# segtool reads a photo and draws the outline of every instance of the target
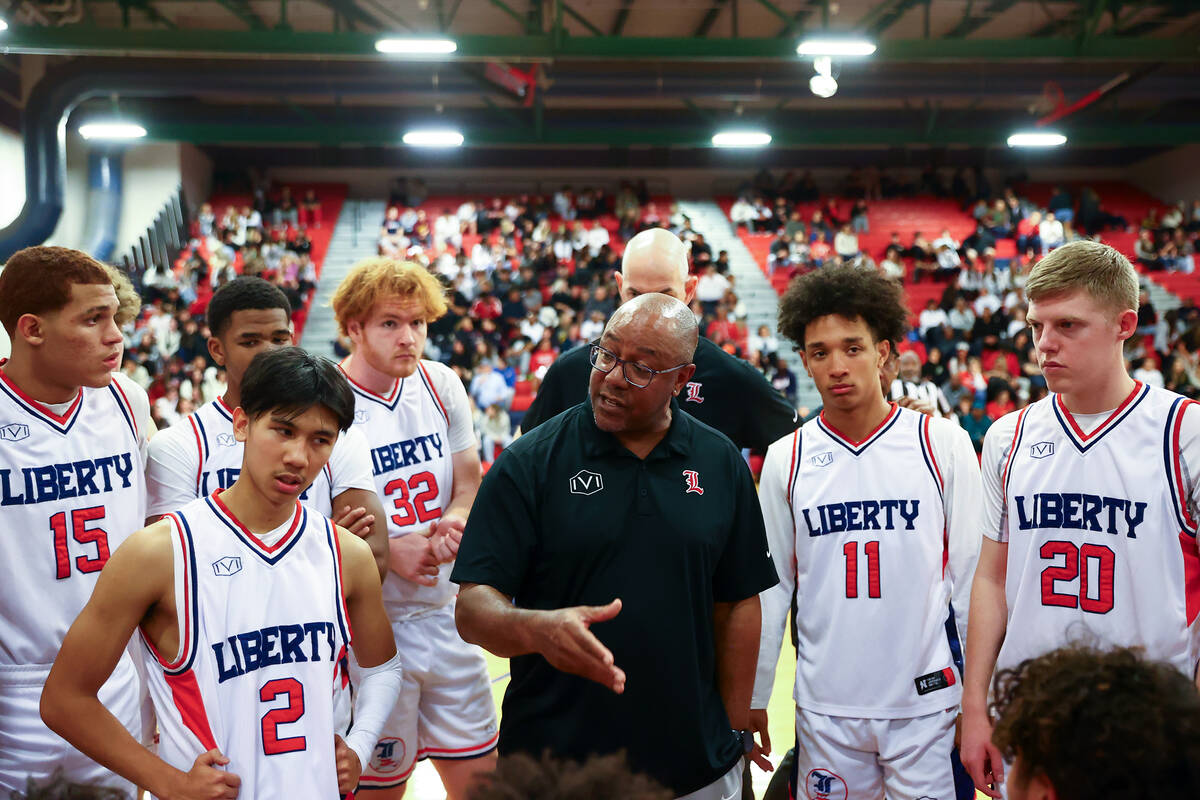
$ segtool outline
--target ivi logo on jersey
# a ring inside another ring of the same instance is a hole
[[[354,414],[354,424],[361,424],[366,423],[369,418],[369,413],[364,410],[356,410]]]
[[[232,447],[237,443],[233,434],[227,433],[219,433],[216,439],[218,445],[226,447]]]
[[[833,452],[828,451],[814,455],[810,460],[812,465],[816,467],[825,467],[830,465],[833,460]]]
[[[16,423],[8,423],[0,427],[0,440],[14,442],[23,440],[29,436],[29,429],[26,424]]]
[[[581,470],[571,477],[569,484],[570,492],[574,494],[587,496],[597,493],[603,489],[603,480],[600,474],[587,470]]]
[[[227,556],[212,562],[215,576],[231,576],[238,573],[242,570],[242,561],[240,557],[231,556]]]
[[[1039,459],[1046,458],[1054,454],[1054,443],[1046,441],[1035,443],[1030,446],[1030,456],[1035,459]]]

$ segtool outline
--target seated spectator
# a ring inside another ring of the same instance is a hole
[[[930,347],[937,347],[944,341],[945,333],[943,329],[949,326],[949,319],[945,311],[938,306],[937,300],[931,298],[927,301],[926,306],[920,313],[918,317],[918,329],[922,340]]]
[[[1172,231],[1182,225],[1184,220],[1184,205],[1182,202],[1177,205],[1168,207],[1161,217],[1160,228]]]
[[[1010,389],[1002,388],[996,394],[993,399],[986,404],[984,416],[994,421],[1016,409],[1016,406],[1011,397]]]
[[[815,242],[819,235],[823,234],[827,240],[832,239],[833,232],[822,211],[818,209],[813,212],[809,226],[809,236],[811,241]]]
[[[481,447],[481,460],[485,463],[492,463],[500,452],[512,442],[512,427],[509,415],[503,406],[499,402],[488,406],[478,421]]]
[[[807,242],[807,231],[798,209],[793,209],[790,214],[783,230],[783,237],[789,241],[793,241],[798,234],[802,236]]]
[[[583,342],[592,342],[598,339],[603,332],[606,320],[606,315],[601,311],[595,310],[585,315],[585,319],[580,325],[580,337]]]
[[[977,223],[975,230],[963,243],[969,261],[973,262],[982,255],[995,255],[996,237],[992,231],[982,223]]]
[[[795,406],[798,381],[795,373],[789,368],[787,363],[784,359],[776,356],[774,368],[770,378],[771,385],[784,396],[791,405]]]
[[[1134,245],[1135,257],[1138,263],[1148,270],[1155,271],[1163,269],[1164,265],[1161,259],[1158,245],[1153,230],[1144,227]]]
[[[691,243],[690,252],[694,268],[698,269],[703,266],[709,264],[712,260],[712,247],[706,243],[704,235],[700,233],[696,233]]]
[[[728,250],[720,250],[718,254],[717,259],[713,262],[719,274],[726,275],[729,273],[730,265],[730,258]]]
[[[1168,270],[1186,273],[1192,273],[1195,267],[1193,258],[1195,247],[1183,227],[1176,227],[1160,251],[1160,258]]]
[[[1074,203],[1071,195],[1062,185],[1056,185],[1047,206],[1048,211],[1061,221],[1065,221],[1072,220],[1074,215]]]
[[[939,277],[946,277],[958,274],[961,264],[961,259],[959,253],[960,243],[951,236],[949,229],[944,229],[940,237],[933,242],[932,247],[937,261],[937,272]]]
[[[1010,217],[1008,205],[1004,199],[997,199],[986,212],[981,220],[987,232],[991,234],[995,239],[1008,237],[1012,228],[1012,221]]]
[[[850,214],[850,223],[855,233],[869,233],[868,205],[864,199],[857,199],[853,205]]]
[[[846,223],[841,226],[834,239],[834,249],[840,259],[844,262],[850,262],[857,258],[860,252],[858,237],[853,231],[850,224]]]
[[[701,274],[696,284],[695,297],[700,303],[706,318],[714,315],[717,307],[732,284],[727,277],[718,273],[714,264],[708,263]]]
[[[994,420],[985,413],[984,404],[980,401],[972,400],[968,394],[960,397],[957,412],[959,423],[969,436],[978,455],[982,452],[983,442],[987,432]]]
[[[730,210],[730,218],[735,226],[743,226],[750,232],[755,232],[758,219],[758,213],[753,204],[748,201],[745,197],[739,196],[733,204]]]
[[[954,307],[948,313],[948,322],[956,340],[965,340],[973,329],[976,319],[974,311],[969,304],[965,296],[960,295],[956,298]]]
[[[470,382],[469,393],[479,408],[486,408],[496,403],[506,409],[512,395],[512,390],[499,372],[495,370],[491,361],[484,359],[476,366],[474,376]]]
[[[888,246],[883,260],[879,265],[880,270],[890,279],[898,282],[902,282],[905,276],[905,266],[900,256],[898,247],[893,246]]]
[[[778,352],[778,340],[770,331],[768,325],[762,325],[758,328],[756,333],[748,337],[748,351],[752,353],[759,353],[765,363]]]
[[[1039,225],[1038,231],[1043,253],[1049,252],[1065,243],[1063,221],[1057,216],[1058,212],[1048,211]]]
[[[1041,253],[1043,249],[1039,231],[1042,220],[1042,215],[1040,211],[1032,211],[1029,215],[1020,221],[1016,227],[1016,237],[1018,254],[1025,254],[1030,251]]]
[[[1200,797],[1200,695],[1191,681],[1167,663],[1147,661],[1137,648],[1104,649],[1070,644],[996,673],[993,692],[996,723],[991,737],[1001,757],[1012,765],[1007,771],[1007,796],[1013,800],[1052,798],[1059,800],[1127,800],[1131,798],[1181,800]]]
[[[793,269],[797,262],[792,259],[790,251],[788,247],[784,245],[774,249],[769,253],[767,266],[769,275],[774,276],[779,270],[788,273]]]
[[[304,197],[298,208],[298,225],[320,229],[322,224],[322,205],[314,189],[306,189]]]
[[[827,233],[823,229],[818,231],[817,238],[811,243],[809,256],[812,267],[816,268],[820,268],[829,263],[834,254],[833,248],[829,242]]]
[[[276,204],[273,212],[273,221],[275,225],[287,223],[293,226],[299,226],[299,209],[292,195],[290,187],[285,185],[281,188],[279,200]]]
[[[1131,372],[1134,379],[1158,388],[1163,388],[1165,383],[1164,377],[1162,373],[1158,368],[1154,358],[1148,357],[1142,360],[1139,367]]]
[[[394,206],[388,208],[380,232],[378,244],[379,254],[392,258],[402,258],[407,250],[409,242],[404,233],[399,210]]]

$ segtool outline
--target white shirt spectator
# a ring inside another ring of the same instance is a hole
[[[950,327],[957,331],[969,331],[973,328],[976,318],[974,311],[968,306],[961,309],[957,307],[951,309],[947,314]]]
[[[890,255],[881,262],[879,267],[888,278],[902,280],[905,274],[905,269],[904,265],[901,261],[892,259],[894,257]]]
[[[589,256],[593,258],[599,255],[601,248],[610,243],[610,235],[607,229],[597,221],[587,233],[587,244]]]
[[[750,350],[764,355],[778,352],[778,338],[768,333],[766,337],[756,334],[749,335],[747,344]]]
[[[400,215],[399,220],[403,229],[406,233],[411,232],[415,226],[418,220],[418,216],[416,210],[412,208],[405,208]]]
[[[474,221],[476,214],[476,206],[470,201],[464,201],[458,208],[456,214],[457,218],[461,224],[468,224]]]
[[[940,269],[952,269],[958,267],[961,263],[961,259],[957,252],[960,245],[952,236],[947,235],[934,240],[932,244]]]
[[[714,271],[700,276],[697,282],[695,297],[702,302],[719,302],[724,296],[731,284],[726,277]]]
[[[573,256],[574,250],[573,245],[571,240],[566,238],[555,238],[553,245],[553,252],[557,261],[569,261]]]
[[[503,376],[489,365],[485,361],[479,368],[470,385],[470,394],[479,408],[484,409],[494,404],[506,407],[512,391],[508,386]]]
[[[1179,227],[1183,221],[1183,214],[1180,208],[1176,207],[1170,207],[1162,216],[1160,222],[1160,227],[1168,229],[1173,229]]]
[[[985,288],[981,292],[973,304],[974,310],[977,315],[982,315],[985,308],[990,308],[993,313],[997,312],[1001,308],[1002,304],[1000,298],[993,294]]]
[[[930,329],[948,324],[949,320],[945,311],[939,307],[932,309],[925,309],[920,312],[918,320],[919,331],[921,336],[925,337]]]
[[[1136,369],[1131,373],[1134,379],[1158,388],[1163,388],[1164,384],[1164,379],[1160,370],[1154,367],[1152,363],[1149,368],[1143,366]]]
[[[261,229],[263,226],[263,222],[261,214],[257,209],[252,209],[248,217],[246,217],[246,228]]]
[[[435,246],[449,245],[458,248],[461,244],[461,237],[459,220],[455,215],[445,214],[436,218],[434,226],[434,232]]]
[[[1064,229],[1061,221],[1052,218],[1044,220],[1039,226],[1039,236],[1043,246],[1043,250],[1047,251],[1062,245],[1064,241]]]
[[[602,320],[594,320],[589,317],[580,324],[580,339],[585,342],[590,342],[598,339],[603,332],[605,324]]]
[[[834,250],[844,259],[851,259],[858,255],[860,251],[858,236],[851,232],[839,231],[834,238]]]
[[[546,329],[537,318],[532,319],[528,318],[522,320],[519,326],[520,334],[526,338],[531,342],[539,342]]]
[[[484,242],[480,241],[473,246],[471,254],[471,264],[476,269],[483,269],[489,271],[495,267],[495,261],[493,258],[491,248],[487,246]]]
[[[731,220],[735,225],[740,224],[746,224],[752,227],[752,223],[758,218],[753,205],[744,199],[739,197],[734,203],[730,211],[730,216]]]

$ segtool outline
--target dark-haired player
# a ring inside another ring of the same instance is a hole
[[[45,727],[38,715],[38,694],[69,626],[82,609],[111,553],[142,522],[146,498],[142,473],[143,452],[149,423],[149,404],[144,391],[124,376],[112,374],[122,359],[123,342],[117,321],[120,304],[110,272],[84,253],[59,247],[32,247],[12,255],[0,276],[0,319],[11,341],[11,358],[0,364],[0,501],[4,530],[0,540],[0,795],[25,789],[27,777],[43,781],[59,766],[71,781],[98,782],[132,791],[132,786],[87,758]],[[132,661],[114,657],[111,681],[98,689],[100,698],[127,729],[139,736],[138,687]]]
[[[1126,648],[1104,651],[1082,646],[1067,646],[1028,660],[996,674],[993,709],[997,719],[992,739],[1001,754],[1011,762],[1007,783],[1008,800],[1190,800],[1200,796],[1200,698],[1191,682],[1171,664],[1146,660],[1138,649]]]
[[[223,396],[205,404],[181,422],[158,433],[150,444],[146,472],[149,522],[215,490],[231,487],[240,469],[243,448],[232,432],[232,411],[240,404],[243,375],[254,357],[263,350],[292,344],[289,300],[278,287],[258,277],[239,277],[216,291],[205,314],[210,333],[208,348],[215,361],[226,369],[227,389]],[[386,574],[387,522],[375,491],[367,444],[359,432],[351,430],[340,436],[326,466],[300,496],[302,502],[366,538],[376,556],[381,575]]]
[[[753,728],[763,730],[788,607],[795,587],[799,654],[794,694],[797,704],[797,743],[792,796],[893,797],[954,797],[957,789],[951,760],[961,689],[958,641],[965,628],[971,573],[978,543],[981,483],[971,442],[955,424],[888,403],[880,390],[880,370],[905,329],[907,314],[898,287],[874,271],[838,267],[815,271],[793,282],[780,302],[779,331],[794,342],[825,404],[821,415],[769,447],[760,487],[760,500],[780,584],[763,595],[763,635],[753,704]]]
[[[339,435],[353,424],[354,396],[334,364],[293,347],[259,354],[246,372],[241,403],[234,411],[233,433],[244,446],[240,474],[230,487],[194,501],[131,536],[111,558],[91,598],[67,634],[43,692],[40,709],[48,725],[101,764],[163,798],[328,798],[353,790],[400,689],[400,668],[369,546],[299,502],[301,492],[324,467]],[[133,633],[140,635],[161,736],[157,756],[137,743],[95,697]],[[355,722],[344,742],[335,736],[333,681],[352,638],[361,674],[355,698]]]

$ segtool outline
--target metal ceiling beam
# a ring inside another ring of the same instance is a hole
[[[880,36],[889,28],[897,22],[911,9],[924,0],[893,0],[893,2],[878,7],[866,15],[856,28],[860,30],[864,30],[875,36]]]
[[[346,122],[315,124],[295,123],[230,125],[199,120],[192,122],[145,122],[149,139],[207,144],[229,143],[395,145],[398,137],[396,125]],[[907,128],[865,128],[791,127],[773,132],[773,148],[814,146],[911,145],[1004,147],[1004,132],[991,128],[958,129],[941,127],[929,130],[928,118],[924,125]],[[538,143],[552,145],[711,147],[711,126],[679,126],[648,129],[596,128],[568,128],[547,126]],[[1174,146],[1200,141],[1200,125],[1134,125],[1102,126],[1066,130],[1072,146]],[[498,128],[467,128],[463,130],[468,146],[520,146],[534,143],[529,126],[524,125]]]
[[[635,0],[622,0],[622,6],[617,12],[610,33],[613,36],[619,36],[622,34],[630,12]]]
[[[13,26],[5,35],[3,46],[8,53],[177,57],[195,56],[261,59],[264,55],[381,61],[373,46],[377,35],[365,32],[322,33],[310,32],[186,30],[181,31],[101,29],[82,26],[59,27]],[[458,53],[448,61],[504,60],[515,63],[557,60],[722,61],[797,61],[794,42],[785,38],[732,38],[563,36],[559,45],[552,34],[523,36],[457,35]],[[1058,38],[999,40],[982,39],[882,40],[874,59],[883,62],[1011,62],[1091,60],[1103,61],[1189,63],[1200,62],[1200,35],[1162,39],[1137,39],[1103,36],[1081,40]]]
[[[696,37],[703,37],[707,36],[710,30],[724,8],[728,4],[729,0],[715,0],[707,11],[697,27],[693,35]]]
[[[966,37],[999,15],[1007,11],[1020,0],[994,0],[976,14],[969,14],[964,16],[957,26],[946,34],[947,37],[956,38]]]
[[[267,26],[265,21],[250,6],[248,0],[217,0],[218,4],[225,8],[245,24],[249,28],[253,30],[265,30]]]

